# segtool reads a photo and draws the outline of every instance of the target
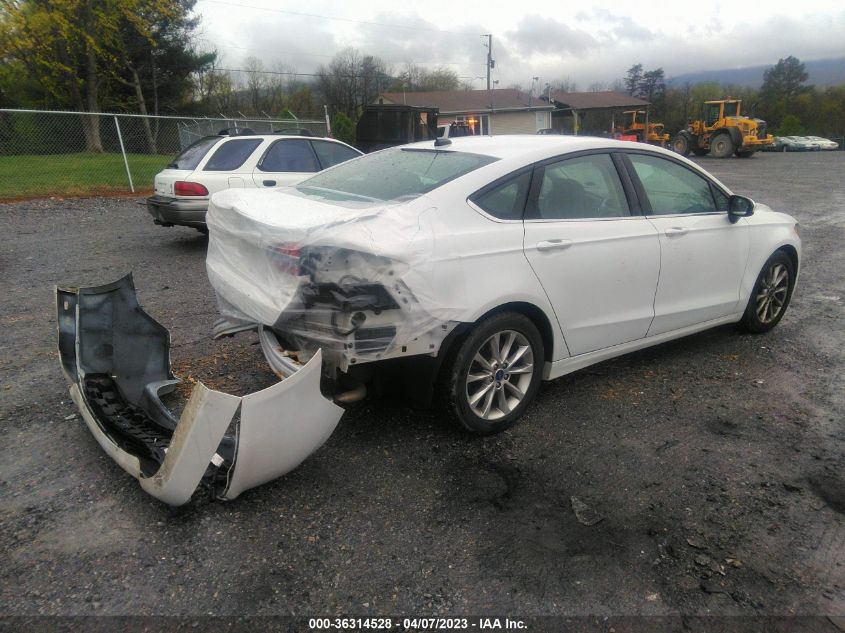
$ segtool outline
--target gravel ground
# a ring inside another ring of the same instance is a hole
[[[845,250],[845,152],[818,154],[760,154],[749,160],[700,161],[734,190],[794,214],[801,222],[805,248],[802,273],[792,306],[777,329],[754,337],[726,326],[607,362],[546,384],[522,423],[493,438],[472,438],[431,411],[417,411],[388,400],[368,401],[348,412],[327,444],[292,474],[227,503],[198,500],[176,512],[150,498],[101,451],[70,403],[55,351],[53,284],[98,285],[133,269],[141,303],[172,332],[174,369],[181,376],[242,394],[273,383],[252,333],[217,344],[208,336],[217,312],[204,269],[205,238],[191,229],[156,227],[134,199],[39,200],[0,205],[4,229],[0,235],[0,322],[5,330],[0,358],[0,423],[6,438],[0,450],[0,615],[166,614],[171,615],[495,614],[616,616],[642,614],[845,615],[845,383]],[[578,522],[569,499],[575,496],[604,518],[592,527]]]

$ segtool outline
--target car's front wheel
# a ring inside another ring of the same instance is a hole
[[[446,404],[462,425],[471,432],[484,435],[500,432],[512,426],[523,413],[535,396],[540,384],[544,359],[544,349],[541,335],[532,321],[524,315],[513,312],[504,312],[492,316],[479,323],[461,343],[451,362],[445,368]]]
[[[795,280],[795,268],[789,256],[782,251],[777,251],[767,260],[756,281],[743,317],[741,324],[746,330],[757,333],[767,332],[776,326],[783,316],[789,304],[794,286]]]

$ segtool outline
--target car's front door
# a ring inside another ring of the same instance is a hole
[[[658,231],[661,250],[660,278],[654,304],[655,317],[648,336],[676,330],[733,314],[739,309],[740,285],[746,266],[749,250],[749,225],[742,219],[732,224],[727,215],[728,196],[709,180],[686,165],[661,156],[628,153],[631,176],[639,191],[644,213]]]
[[[536,167],[524,221],[524,252],[552,303],[571,355],[577,355],[643,338],[653,318],[653,305],[659,272],[660,258],[657,231],[645,217],[632,212],[616,164],[608,152],[588,154],[554,161]]]

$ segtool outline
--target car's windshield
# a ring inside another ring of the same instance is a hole
[[[424,194],[452,180],[499,159],[494,157],[463,152],[408,148],[395,148],[372,154],[350,161],[304,181],[294,188],[299,195],[320,197],[328,201],[343,201],[356,200],[385,201],[410,198]]]
[[[172,161],[166,168],[170,169],[191,170],[195,169],[212,146],[219,141],[221,137],[217,136],[203,137],[189,146]]]

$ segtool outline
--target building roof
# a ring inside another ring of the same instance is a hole
[[[445,91],[415,92],[399,92],[383,93],[378,97],[388,103],[427,107],[437,107],[443,114],[466,113],[474,113],[505,110],[547,110],[553,107],[546,101],[514,89],[493,89],[489,90],[467,90]]]
[[[554,93],[553,100],[559,108],[581,110],[619,108],[639,108],[649,105],[648,101],[624,93],[609,91],[602,91],[598,92],[584,92]]]

